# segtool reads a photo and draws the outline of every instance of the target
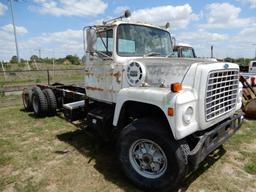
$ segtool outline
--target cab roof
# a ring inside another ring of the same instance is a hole
[[[140,22],[123,21],[122,20],[120,21],[121,20],[117,20],[115,21],[109,22],[105,24],[100,25],[96,25],[92,27],[100,28],[104,29],[105,28],[113,28],[111,27],[117,26],[121,24],[128,24],[137,25],[149,27],[155,28],[163,30],[167,32],[169,32],[166,28],[162,28],[162,27],[146,23]]]

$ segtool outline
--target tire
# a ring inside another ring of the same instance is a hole
[[[180,146],[172,137],[168,129],[162,129],[165,125],[159,123],[151,119],[140,119],[133,122],[123,129],[118,140],[117,146],[118,148],[119,160],[125,173],[132,182],[138,187],[144,190],[149,191],[164,190],[176,188],[180,182],[184,179],[187,169],[185,157]],[[150,147],[156,151],[151,153]],[[144,149],[140,146],[143,142]],[[158,161],[158,163],[154,162]]]
[[[32,90],[33,94],[32,95],[32,104],[34,113],[36,116],[43,117],[47,115],[48,110],[48,106],[47,99],[43,92],[42,91],[39,87],[34,87]]]
[[[32,90],[27,88],[24,88],[22,94],[22,98],[23,104],[25,111],[31,112],[32,110],[33,112],[32,99]]]
[[[54,116],[56,113],[57,105],[57,101],[55,95],[51,89],[47,88],[48,89],[44,89],[43,92],[46,97],[48,105],[48,110],[47,115],[52,116]]]

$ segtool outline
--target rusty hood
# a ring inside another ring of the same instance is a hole
[[[182,82],[182,80],[192,64],[196,63],[205,64],[213,63],[213,61],[210,61],[206,59],[202,59],[194,58],[193,59],[187,58],[159,58],[161,57],[155,58],[149,57],[147,58],[139,58],[135,60],[136,63],[136,61],[140,63],[145,66],[146,71],[145,78],[145,82],[150,85],[153,86],[161,86],[161,84],[168,85],[175,82]]]

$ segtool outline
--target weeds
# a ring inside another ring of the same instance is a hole
[[[77,126],[66,121],[61,114],[55,117],[36,119],[33,114],[22,111],[21,96],[0,97],[0,191],[64,191],[111,191],[120,192],[139,191],[130,183],[121,170],[116,158],[115,146],[111,145],[104,145],[99,147],[98,140],[92,133],[87,130],[81,130]],[[202,165],[193,176],[186,182],[185,190],[189,192],[196,192],[201,191],[210,192],[212,191],[217,192],[234,191],[238,192],[249,191],[255,191],[256,185],[256,122],[246,120],[242,127],[229,141],[224,144],[224,149],[219,158],[211,157],[205,162],[209,166]]]
[[[245,171],[251,174],[256,175],[256,162],[249,162],[247,163],[246,163],[244,167]]]

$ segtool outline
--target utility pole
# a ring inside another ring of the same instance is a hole
[[[38,52],[39,50],[39,55],[38,56],[40,60],[41,56],[41,49],[39,48]]]
[[[211,45],[211,58],[213,58],[213,45]]]
[[[12,18],[13,27],[15,40],[16,50],[16,54],[18,62],[19,64],[20,61],[19,52],[17,38],[16,29],[14,16],[13,9],[13,2],[12,1],[14,0],[9,0],[10,4],[10,6]]]
[[[55,50],[53,48],[53,61],[52,59],[53,64],[52,62],[53,66],[52,65],[53,69],[52,77],[53,75],[52,79],[54,79],[55,71]]]
[[[256,47],[255,48],[255,60],[256,58]],[[256,44],[255,42],[254,44],[251,45],[256,46]]]

